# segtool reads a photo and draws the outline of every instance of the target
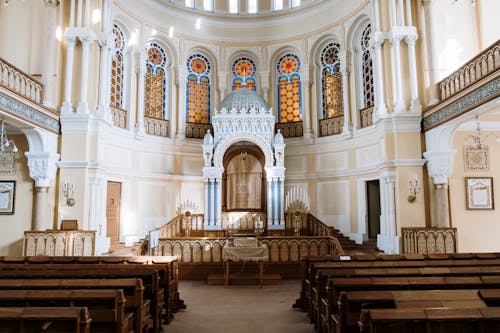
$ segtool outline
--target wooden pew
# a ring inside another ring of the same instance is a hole
[[[45,307],[41,308],[35,307],[6,307],[0,309],[0,333],[31,333],[35,332],[58,333],[90,333],[91,320],[87,307],[74,307],[70,308],[64,307]]]
[[[62,291],[70,289],[113,289],[122,290],[126,299],[125,306],[126,311],[134,312],[134,322],[135,332],[146,332],[150,315],[150,300],[144,300],[144,287],[141,279],[0,279],[0,293],[4,290],[16,289],[17,290],[38,290],[53,291],[58,290]]]
[[[101,265],[94,267],[88,264],[83,267],[76,265],[44,265],[37,267],[31,266],[23,268],[17,267],[13,268],[8,265],[4,264],[0,266],[0,279],[15,279],[54,278],[59,279],[63,278],[76,279],[100,278],[105,279],[139,278],[143,281],[144,287],[144,297],[151,300],[150,305],[150,313],[153,320],[153,331],[157,333],[160,329],[161,316],[164,306],[164,291],[159,285],[159,274],[157,270],[147,269],[145,267],[137,268],[132,266],[126,269],[122,266],[113,268],[106,268]]]
[[[133,317],[133,313],[127,313],[125,309],[125,297],[122,290],[108,289],[100,290],[0,290],[0,307],[87,307],[90,316],[92,320],[91,331],[106,333],[112,332],[121,333],[131,333],[134,331],[132,321]]]
[[[433,309],[377,309],[363,310],[359,321],[360,332],[367,333],[389,333],[396,332],[425,333],[446,332],[479,333],[498,332],[500,328],[498,324],[498,316],[500,313],[500,308],[466,308],[462,309],[450,308],[439,308]]]

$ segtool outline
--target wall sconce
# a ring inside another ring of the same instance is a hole
[[[63,193],[66,198],[66,204],[71,207],[72,206],[74,206],[75,202],[74,197],[73,199],[74,191],[74,185],[69,177],[66,177],[64,180],[63,189]]]
[[[420,186],[418,177],[416,174],[412,174],[409,181],[409,194],[407,198],[408,202],[411,203],[415,202],[417,194],[420,192]]]

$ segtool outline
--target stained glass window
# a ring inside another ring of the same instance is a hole
[[[256,74],[256,67],[255,62],[251,59],[247,57],[241,57],[234,61],[231,68],[233,77],[232,82],[232,91],[240,89],[243,84],[246,84],[246,87],[251,90],[256,91],[256,82],[255,78]]]
[[[146,117],[161,119],[166,119],[167,115],[166,104],[167,100],[166,95],[166,67],[167,59],[165,50],[156,42],[147,43],[146,49],[147,49],[146,71],[145,78],[145,94],[144,98],[145,102],[144,111]]]
[[[112,32],[114,36],[114,53],[112,54],[111,75],[111,80],[110,105],[117,108],[123,109],[123,92],[125,60],[124,55],[124,51],[126,43],[125,36],[121,30],[118,25],[114,24],[113,27]]]
[[[321,62],[322,70],[321,68],[322,84],[322,98],[323,118],[330,118],[343,115],[343,100],[342,77],[340,70],[340,60],[339,56],[340,48],[340,44],[336,42],[331,42],[322,50],[321,57]]]
[[[362,77],[363,87],[364,107],[374,106],[374,83],[373,66],[373,62],[370,50],[371,26],[369,23],[365,28],[362,33],[361,39],[362,61]]]
[[[301,61],[295,54],[286,54],[280,58],[277,64],[278,84],[278,120],[280,123],[297,122],[302,120],[302,95],[300,75]]]
[[[186,92],[186,121],[189,123],[199,123],[206,124],[210,123],[210,78],[209,76],[211,68],[210,63],[206,57],[200,54],[196,54],[189,57],[186,64],[188,73]]]

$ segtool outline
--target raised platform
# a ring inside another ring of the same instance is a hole
[[[257,274],[245,274],[231,274],[230,280],[230,284],[237,285],[259,285],[259,278]],[[207,277],[207,283],[210,285],[224,285],[224,274],[209,274]],[[275,285],[281,283],[281,274],[264,274],[264,285]]]

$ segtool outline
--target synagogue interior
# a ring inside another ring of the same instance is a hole
[[[392,332],[394,325],[404,332],[500,332],[500,219],[495,202],[500,189],[500,107],[500,31],[496,17],[500,10],[499,0],[0,0],[0,229],[0,305],[0,324],[9,332],[31,332],[30,327],[49,332],[190,332],[195,326],[184,327],[192,298],[218,284],[228,294],[248,283],[261,292],[280,285],[294,297],[286,306],[302,314],[300,326],[269,328],[269,332]],[[244,328],[221,328],[212,331],[246,332]],[[107,310],[98,315],[95,299]],[[51,302],[39,301],[49,291]]]

